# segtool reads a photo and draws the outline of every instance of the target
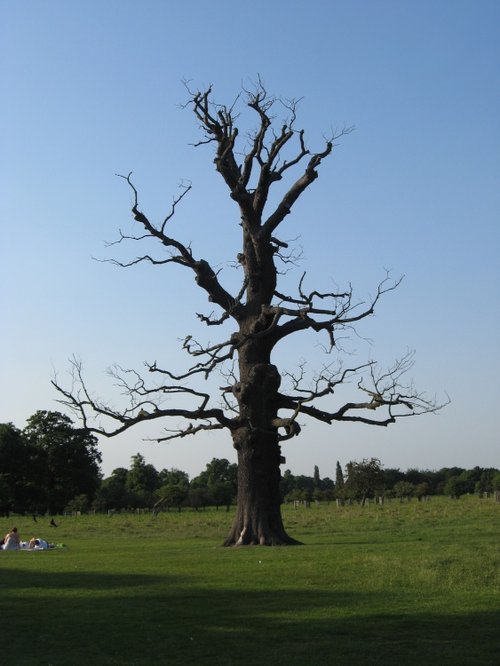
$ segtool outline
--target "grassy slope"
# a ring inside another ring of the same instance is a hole
[[[190,663],[236,665],[258,662],[266,664],[402,664],[476,665],[498,663],[500,610],[498,599],[500,505],[472,497],[454,501],[436,497],[428,503],[339,508],[333,505],[303,509],[285,508],[285,521],[291,534],[308,544],[298,548],[219,548],[231,518],[223,511],[169,513],[158,517],[132,516],[61,518],[58,530],[36,526],[24,517],[17,521],[22,538],[35,535],[67,542],[68,548],[49,552],[0,553],[0,608],[2,644],[19,664],[181,664]]]

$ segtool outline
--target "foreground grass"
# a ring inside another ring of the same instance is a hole
[[[256,661],[266,664],[402,664],[477,665],[498,663],[500,606],[498,602],[498,538],[500,534],[500,505],[472,497],[454,501],[436,497],[431,502],[364,507],[320,506],[309,509],[284,507],[285,521],[291,534],[307,544],[297,548],[266,548],[220,549],[231,517],[223,511],[169,513],[158,516],[87,516],[60,519],[58,530],[36,526],[26,518],[17,521],[22,536],[46,536],[66,543],[68,548],[46,552],[0,553],[0,612],[3,643],[19,664],[174,664],[197,663],[238,666]]]

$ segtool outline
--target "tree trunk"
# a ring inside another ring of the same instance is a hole
[[[261,256],[258,262],[255,256],[255,246],[247,238],[245,243],[246,265],[256,263],[257,268],[250,274],[255,282],[249,281],[249,317],[240,324],[240,335],[244,341],[238,349],[239,381],[231,388],[238,403],[240,427],[232,431],[233,444],[238,454],[238,481],[237,512],[229,535],[224,546],[261,545],[296,545],[300,543],[287,535],[281,518],[280,472],[281,452],[278,432],[275,422],[279,408],[278,399],[281,375],[270,359],[273,344],[268,336],[259,334],[269,328],[273,319],[262,313],[262,306],[271,300],[276,281],[276,272],[273,261],[273,254],[269,247],[260,248]]]
[[[297,545],[301,543],[286,534],[281,515],[280,476],[280,448],[276,435],[257,433],[246,430],[235,435],[235,445],[238,449],[238,488],[237,511],[230,533],[223,545],[227,546],[260,545]]]

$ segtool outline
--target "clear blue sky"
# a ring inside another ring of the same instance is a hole
[[[187,271],[146,268],[124,271],[91,258],[111,256],[102,243],[115,239],[118,227],[130,231],[130,191],[114,174],[133,171],[143,209],[154,218],[167,211],[180,179],[191,179],[194,188],[176,216],[175,227],[199,254],[221,268],[235,257],[238,217],[214,168],[210,149],[189,146],[200,136],[189,112],[178,107],[187,98],[180,80],[191,79],[196,88],[213,82],[217,100],[228,101],[259,72],[271,92],[287,97],[303,97],[299,119],[313,148],[332,127],[356,125],[356,132],[344,138],[288,221],[287,238],[299,235],[307,269],[319,288],[351,283],[361,298],[371,294],[386,268],[406,277],[398,292],[389,295],[361,332],[374,341],[370,348],[360,339],[353,343],[362,360],[368,355],[387,363],[409,348],[416,350],[415,384],[440,398],[447,390],[453,402],[440,415],[403,420],[388,430],[345,424],[338,428],[308,424],[301,437],[284,444],[287,466],[295,473],[334,475],[335,462],[377,456],[386,466],[432,468],[447,466],[499,466],[500,284],[500,2],[483,0],[262,2],[121,0],[70,2],[65,0],[9,2],[1,2],[0,46],[2,103],[0,109],[1,152],[0,175],[1,255],[0,422],[11,421],[21,428],[36,409],[60,409],[49,381],[55,370],[62,382],[72,354],[82,357],[90,384],[102,397],[112,393],[104,370],[113,363],[139,367],[145,358],[181,368],[178,339],[196,329],[194,313],[208,309]],[[119,439],[103,441],[104,472],[127,465],[138,450],[159,469],[177,467],[196,475],[214,455],[236,460],[228,437],[220,434],[159,445],[140,441],[144,433],[131,431]],[[289,368],[308,353],[305,339],[280,359]]]

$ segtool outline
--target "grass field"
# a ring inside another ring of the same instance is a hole
[[[319,664],[478,665],[500,663],[499,543],[500,529],[500,503],[468,497],[456,501],[436,497],[425,503],[389,503],[364,507],[313,506],[309,509],[283,507],[288,533],[307,544],[301,547],[224,549],[219,546],[228,530],[231,516],[224,511],[165,513],[155,518],[146,515],[60,517],[58,529],[48,527],[48,519],[14,519],[23,539],[38,536],[65,543],[68,547],[46,552],[0,552],[0,624],[4,659],[21,664],[180,664],[225,665],[259,664],[314,665]],[[2,530],[7,531],[13,521],[1,520]]]

